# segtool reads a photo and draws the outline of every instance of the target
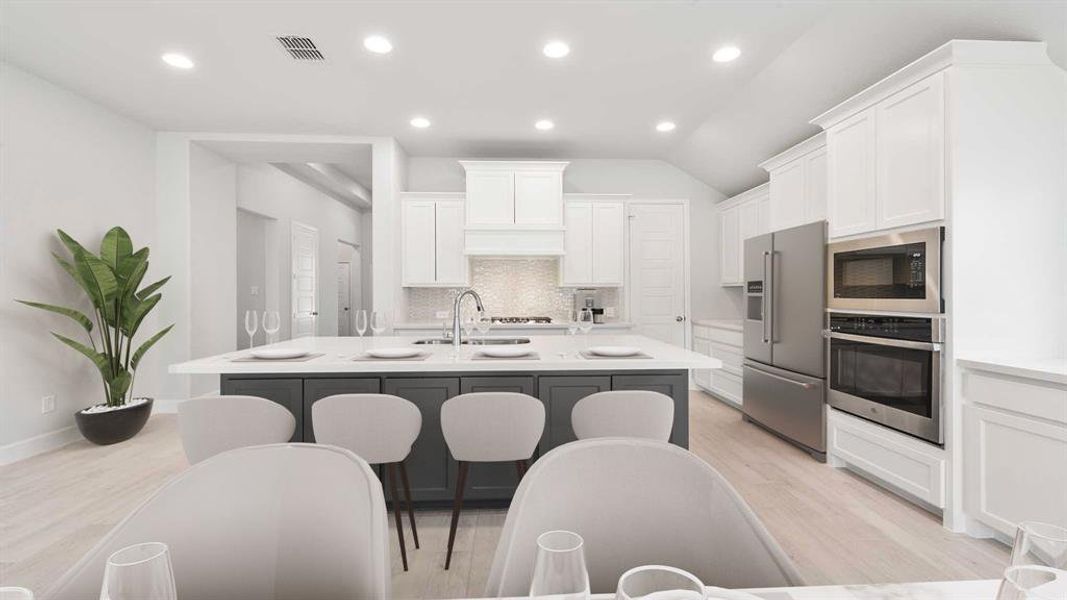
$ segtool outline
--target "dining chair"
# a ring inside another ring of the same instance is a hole
[[[297,422],[291,412],[279,404],[267,399],[253,396],[231,395],[194,397],[178,404],[178,422],[180,435],[185,453],[190,464],[195,464],[219,453],[242,447],[291,441]]]
[[[136,543],[156,541],[169,545],[179,598],[252,598],[266,600],[330,600],[340,598],[390,598],[391,588],[387,517],[381,484],[369,465],[349,450],[317,444],[277,444],[236,449],[216,455],[185,470],[140,504],[62,577],[48,599],[75,600],[99,597],[106,560],[115,551]]]
[[[629,437],[668,441],[673,427],[674,411],[674,399],[659,392],[640,390],[621,390],[594,393],[581,399],[574,405],[571,415],[572,428],[579,439],[602,437]]]
[[[350,450],[372,465],[384,465],[387,471],[403,567],[407,572],[408,566],[401,513],[401,502],[397,490],[397,469],[400,475],[415,548],[420,548],[405,461],[422,428],[422,413],[416,405],[400,397],[384,394],[340,394],[319,399],[312,404],[312,424],[316,442],[337,446]]]
[[[668,565],[688,571],[708,585],[735,588],[792,586],[802,583],[796,568],[745,502],[721,474],[691,452],[672,444],[632,438],[597,438],[564,444],[541,456],[524,477],[509,508],[490,571],[485,595],[493,597],[520,596],[528,593],[537,552],[537,536],[549,530],[567,530],[582,535],[592,593],[613,592],[620,576],[631,567],[653,564]]]
[[[452,456],[458,463],[457,483],[453,506],[445,565],[445,570],[449,569],[470,463],[514,462],[519,480],[521,481],[544,430],[545,412],[543,403],[538,399],[525,394],[512,392],[477,392],[458,395],[445,401],[440,410],[441,429],[447,446]]]

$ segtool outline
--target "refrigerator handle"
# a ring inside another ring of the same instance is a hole
[[[773,304],[774,300],[773,291],[773,251],[763,251],[763,278],[764,286],[762,302],[763,312],[762,329],[763,344],[771,343],[773,334]],[[770,268],[767,267],[770,262]]]

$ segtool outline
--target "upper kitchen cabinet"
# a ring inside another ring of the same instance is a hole
[[[623,285],[624,269],[626,212],[625,201],[629,196],[616,194],[566,194],[565,199],[565,254],[562,259],[560,285],[568,287],[618,287]]]
[[[850,110],[835,109],[812,121],[827,128],[828,188],[828,209],[830,237],[838,237],[944,219],[945,210],[945,138],[946,116],[943,72],[936,72],[900,89],[881,90],[877,101],[863,107],[854,107]]]
[[[464,198],[462,193],[404,193],[401,202],[401,257],[402,285],[406,287],[449,287],[469,285],[468,262],[463,245],[464,217]]]
[[[569,163],[552,161],[460,161],[466,172],[465,252],[469,255],[519,256],[562,255],[564,242],[564,214],[562,186],[563,171]]]
[[[769,184],[763,184],[724,201],[717,206],[720,234],[720,286],[738,286],[743,284],[743,246],[746,239],[771,231],[770,220],[771,214]]]
[[[764,162],[760,166],[769,172],[770,178],[769,208],[770,230],[775,231],[825,219],[826,213],[827,161],[825,133],[821,133]]]

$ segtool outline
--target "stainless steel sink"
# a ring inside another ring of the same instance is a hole
[[[483,339],[464,340],[461,344],[480,345],[505,345],[528,344],[531,340],[528,338],[487,338]],[[448,338],[431,338],[427,339],[419,339],[412,343],[418,345],[448,345],[452,344],[452,340]]]

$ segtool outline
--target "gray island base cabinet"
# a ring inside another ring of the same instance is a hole
[[[297,418],[297,429],[292,441],[314,442],[312,407],[317,400],[331,395],[350,393],[386,393],[408,399],[422,411],[424,425],[407,461],[413,499],[421,506],[449,506],[455,494],[457,464],[450,455],[440,427],[440,408],[446,400],[461,393],[492,391],[521,392],[539,398],[546,407],[546,427],[534,459],[555,447],[576,440],[570,421],[571,410],[578,400],[593,393],[610,390],[648,390],[660,392],[672,397],[675,403],[674,425],[670,442],[688,448],[688,378],[686,369],[613,374],[605,371],[513,372],[366,373],[352,375],[291,373],[267,374],[221,374],[221,391],[227,395],[240,394],[262,396],[285,406]],[[465,494],[471,505],[500,505],[509,502],[519,481],[515,465],[511,463],[472,464]]]

